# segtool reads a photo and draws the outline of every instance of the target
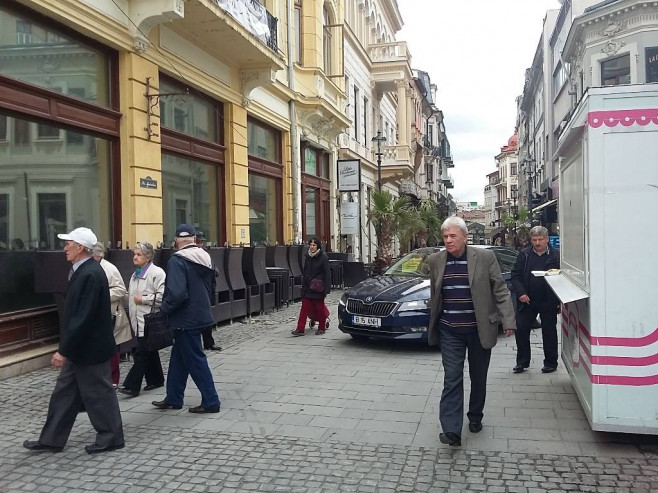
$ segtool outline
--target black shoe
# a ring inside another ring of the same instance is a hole
[[[513,372],[516,373],[522,373],[529,367],[521,365],[517,365],[513,368]]]
[[[144,391],[148,391],[163,387],[165,385],[163,384],[159,384],[157,385],[151,384],[147,385],[143,388]]]
[[[168,409],[175,409],[177,410],[182,409],[182,405],[180,406],[175,406],[169,403],[165,400],[161,400],[163,401],[153,401],[152,404],[156,408],[165,410]]]
[[[453,432],[448,432],[444,433],[440,433],[439,438],[440,442],[452,446],[461,446],[461,438]]]
[[[204,408],[204,407],[200,405],[198,406],[189,408],[188,411],[191,413],[201,414],[206,413],[219,413],[220,411],[220,405],[210,408]]]
[[[557,366],[544,366],[541,370],[542,373],[551,373],[556,371],[557,370]]]
[[[38,441],[33,441],[27,440],[23,442],[23,446],[28,449],[34,451],[39,451],[60,452],[63,450],[63,447],[54,446],[42,444]]]
[[[469,431],[472,433],[479,433],[481,430],[482,432],[483,427],[482,423],[478,423],[473,422],[469,423]]]
[[[209,346],[204,348],[205,350],[216,351],[222,351],[223,348],[219,346],[213,345],[214,346]]]
[[[120,393],[126,395],[130,397],[135,397],[139,396],[140,393],[139,390],[134,390],[126,388],[122,388],[117,391]]]
[[[90,445],[85,446],[85,449],[88,454],[96,454],[124,448],[125,444],[123,441],[119,444],[108,446],[102,446],[95,443]]]

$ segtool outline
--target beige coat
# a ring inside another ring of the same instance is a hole
[[[515,315],[510,292],[504,280],[497,260],[493,252],[483,248],[476,248],[466,246],[469,282],[474,306],[479,337],[483,348],[490,349],[496,345],[498,334],[498,326],[501,322],[504,329],[516,329]],[[442,309],[442,297],[441,290],[448,251],[444,250],[431,255],[429,260],[431,285],[431,310],[430,323],[428,329],[428,343],[435,346],[439,343],[439,332],[438,323]]]
[[[129,307],[130,319],[132,327],[138,337],[144,337],[144,314],[149,313],[151,310],[153,301],[155,297],[155,312],[159,311],[162,301],[165,285],[165,271],[151,263],[143,276],[138,277],[133,273],[129,285]],[[134,296],[138,294],[142,296],[142,304],[139,305],[135,303]]]
[[[114,333],[115,341],[117,345],[124,343],[132,339],[132,334],[127,316],[123,304],[125,298],[127,294],[126,288],[120,273],[118,269],[111,263],[105,259],[101,259],[100,265],[103,269],[108,280],[110,294],[111,308],[112,315],[116,317],[114,328]]]

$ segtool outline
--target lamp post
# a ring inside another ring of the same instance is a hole
[[[377,135],[371,139],[374,142],[376,142],[377,148],[377,152],[375,153],[377,157],[377,166],[378,174],[377,185],[378,191],[382,192],[381,191],[381,157],[383,153],[381,151],[381,146],[383,142],[386,142],[386,137],[382,135],[381,130],[378,130]]]
[[[532,200],[533,179],[534,173],[534,166],[535,160],[530,153],[528,154],[523,161],[524,165],[524,170],[527,178],[528,188],[528,215],[531,226],[533,217],[532,212],[533,207]]]

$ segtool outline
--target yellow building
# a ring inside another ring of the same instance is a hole
[[[315,235],[334,246],[336,137],[348,127],[345,106],[342,47],[343,2],[339,0],[249,0],[4,0],[0,6],[0,271],[10,273],[0,285],[0,355],[24,351],[37,345],[45,353],[59,332],[53,295],[41,294],[38,253],[61,249],[57,234],[83,225],[91,228],[102,241],[125,249],[140,241],[170,245],[176,223],[188,222],[203,230],[209,242],[218,245],[290,243]]]

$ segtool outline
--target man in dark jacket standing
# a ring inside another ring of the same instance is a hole
[[[220,402],[209,366],[201,344],[201,332],[214,323],[211,310],[212,284],[215,274],[209,254],[195,243],[196,230],[192,225],[182,224],[176,229],[175,240],[178,251],[171,256],[167,264],[165,287],[161,309],[167,318],[168,324],[174,331],[174,342],[171,352],[167,383],[167,393],[164,400],[151,403],[156,407],[162,409],[182,409],[187,380],[190,375],[202,394],[201,405],[189,408],[190,413],[218,413],[220,409]]]
[[[535,226],[530,231],[531,242],[532,246],[522,250],[518,256],[511,274],[511,279],[515,295],[518,299],[516,340],[517,346],[516,366],[512,369],[514,373],[521,373],[530,366],[531,357],[530,338],[530,332],[532,324],[539,313],[541,320],[544,357],[543,373],[550,373],[556,371],[558,364],[558,339],[556,326],[559,301],[542,276],[538,277],[531,274],[532,271],[546,271],[559,268],[559,251],[549,247],[548,229],[541,226]]]
[[[90,454],[108,451],[125,447],[122,423],[116,392],[112,386],[109,361],[116,351],[107,277],[100,265],[91,258],[91,251],[98,239],[89,228],[78,228],[67,234],[58,234],[59,239],[65,240],[64,250],[67,260],[72,264],[65,300],[65,308],[61,328],[59,350],[53,355],[51,363],[55,368],[61,368],[49,405],[47,420],[37,441],[25,441],[24,446],[30,450],[59,452],[65,446],[79,410],[84,406],[97,435],[94,443],[84,448]]]

